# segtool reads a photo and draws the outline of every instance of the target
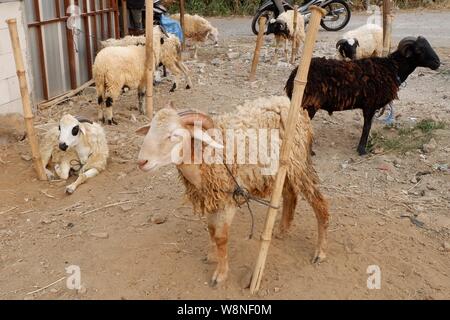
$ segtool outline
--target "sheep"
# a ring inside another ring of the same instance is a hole
[[[362,109],[364,120],[362,134],[357,149],[360,155],[367,154],[366,147],[373,117],[377,110],[387,105],[395,99],[398,99],[398,88],[417,67],[424,67],[434,70],[438,69],[440,65],[440,59],[427,40],[423,37],[418,37],[406,37],[399,42],[397,50],[386,57],[373,57],[350,61],[341,61],[323,58],[316,58],[312,59],[302,103],[303,108],[307,109],[311,120],[319,108],[328,111],[330,115],[335,111]],[[292,72],[285,86],[285,90],[289,98],[292,98],[295,77],[297,72],[297,67]]]
[[[159,57],[160,65],[164,65],[164,75],[166,75],[165,68],[169,69],[176,79],[171,89],[171,93],[175,90],[179,81],[179,75],[183,72],[187,83],[187,89],[192,88],[192,82],[190,77],[188,68],[185,65],[182,60],[181,53],[181,44],[179,40],[175,35],[165,33],[162,37],[159,53]],[[128,46],[132,45],[137,46],[146,46],[146,36],[127,36],[121,39],[109,39],[101,42],[103,47],[116,46]],[[158,77],[156,73],[154,77]]]
[[[346,32],[336,44],[336,59],[341,60],[352,60],[370,57],[381,57],[383,49],[383,31],[381,27],[375,24],[366,24],[358,28],[347,32]]]
[[[146,135],[138,157],[138,166],[142,171],[153,172],[166,165],[175,162],[186,191],[186,196],[194,206],[194,211],[207,215],[208,226],[213,252],[206,257],[211,260],[216,252],[218,264],[211,281],[213,286],[227,279],[228,261],[227,245],[229,228],[236,210],[239,204],[233,200],[233,192],[236,186],[228,170],[234,175],[241,186],[247,189],[251,195],[266,198],[271,195],[275,182],[275,171],[265,172],[262,163],[279,164],[276,156],[268,161],[258,161],[246,163],[239,162],[239,153],[234,146],[241,136],[252,131],[275,130],[283,140],[290,103],[288,97],[260,98],[238,107],[236,112],[221,115],[214,120],[205,114],[195,111],[178,112],[171,106],[161,109],[154,117],[151,124],[137,130],[137,134]],[[318,222],[318,240],[313,262],[317,263],[325,259],[326,253],[328,218],[328,205],[318,188],[319,179],[311,161],[310,151],[313,137],[311,124],[306,112],[302,110],[294,138],[295,142],[289,159],[286,180],[283,191],[283,211],[279,231],[280,236],[288,231],[293,218],[298,194],[302,194],[313,208]],[[206,159],[207,149],[201,150],[202,141],[216,151],[227,150],[226,162],[229,170],[220,159],[213,163],[206,161],[191,162],[191,139],[194,143],[194,153],[200,152],[200,159]],[[277,153],[281,144],[280,139],[272,139],[271,151]],[[243,144],[249,153],[257,152],[256,146],[251,147],[249,142]],[[211,137],[211,130],[217,136],[225,137],[223,142],[218,142]],[[233,136],[229,136],[229,129],[237,132],[236,141]],[[264,142],[259,141],[259,151]]]
[[[271,19],[268,24],[266,34],[274,34],[276,42],[276,50],[275,55],[278,60],[278,52],[279,44],[284,40],[285,54],[285,58],[288,62],[288,56],[287,43],[288,39],[294,47],[294,43],[296,47],[295,57],[297,57],[299,52],[300,44],[305,41],[304,19],[301,13],[297,13],[297,21],[296,34],[294,28],[294,10],[289,10],[282,13],[275,19]],[[294,40],[294,34],[296,35]]]
[[[144,100],[146,85],[146,72],[145,68],[146,50],[145,46],[140,45],[132,46],[113,46],[102,49],[98,54],[95,60],[93,68],[93,75],[96,85],[98,100],[98,117],[99,121],[107,122],[109,125],[118,123],[113,117],[112,104],[120,95],[123,88],[134,89],[138,89],[138,109],[143,114],[145,113]],[[171,35],[167,37],[163,35],[159,26],[155,26],[153,36],[153,57],[155,70],[159,65],[161,61],[175,75],[175,81],[171,89],[171,93],[177,88],[179,80],[179,74],[184,73],[187,84],[186,89],[190,89],[192,86],[187,67],[182,63],[181,52],[181,45],[179,41],[175,36]]]
[[[88,179],[96,176],[106,168],[109,151],[104,130],[100,125],[81,118],[77,118],[69,114],[65,114],[59,121],[59,126],[55,126],[46,132],[41,140],[40,154],[47,174],[51,179],[52,173],[47,167],[50,161],[55,164],[55,170],[58,176],[62,179],[67,180],[71,170],[78,171],[78,177],[76,181],[66,187],[66,193],[73,194],[79,185],[83,183]]]
[[[193,58],[196,59],[198,58],[197,53],[198,50],[197,45],[198,42],[204,42],[210,39],[214,45],[218,45],[218,40],[219,34],[218,29],[211,25],[209,21],[202,17],[196,14],[197,15],[184,14],[184,36],[194,42],[194,51]],[[169,16],[175,20],[180,21],[180,14],[179,13]]]

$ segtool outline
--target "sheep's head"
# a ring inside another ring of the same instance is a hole
[[[69,114],[65,114],[60,120],[59,125],[59,132],[60,130],[59,139],[59,147],[62,151],[66,151],[67,149],[75,146],[79,143],[80,135],[85,133],[84,128],[81,124],[80,126],[81,121],[75,117]]]
[[[200,140],[214,148],[223,149],[222,145],[216,142],[204,131],[214,127],[214,123],[210,117],[202,113],[194,111],[177,112],[171,105],[156,113],[150,125],[139,128],[136,132],[141,135],[145,135],[144,141],[138,156],[138,164],[140,169],[144,171],[153,171],[159,168],[172,163],[181,164],[186,155],[183,155],[183,148],[186,142],[190,144],[192,139]]]
[[[212,28],[208,35],[208,39],[212,41],[214,45],[217,45],[218,43],[219,32],[217,28],[213,27]]]
[[[336,48],[341,56],[345,59],[353,60],[356,59],[356,54],[357,48],[359,44],[358,40],[355,38],[352,38],[348,39],[343,39],[339,40],[336,44]]]
[[[440,64],[440,60],[438,56],[431,46],[429,42],[423,37],[420,36],[416,38],[414,37],[407,37],[401,40],[398,46],[398,50],[401,55],[413,61],[417,66],[422,67],[426,67],[435,70],[439,68]]]
[[[268,24],[267,28],[266,35],[271,34],[287,36],[289,36],[290,32],[286,22],[282,20],[276,19],[271,19]]]

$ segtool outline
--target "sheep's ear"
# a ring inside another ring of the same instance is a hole
[[[140,128],[135,131],[136,134],[144,136],[147,135],[148,132],[150,128],[150,125],[145,125],[147,126],[144,126]]]

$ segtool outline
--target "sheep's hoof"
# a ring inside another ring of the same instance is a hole
[[[113,125],[111,124],[118,125],[118,123],[113,117],[111,120],[107,120],[108,125]]]
[[[366,155],[367,153],[366,149],[364,147],[362,148],[358,148],[357,150],[360,156]]]
[[[67,189],[65,190],[68,195],[70,195],[74,193],[75,192],[75,188],[71,187],[73,186],[69,186],[65,188]]]
[[[191,87],[192,86],[188,85],[186,87],[187,90],[191,89]]]
[[[326,254],[322,252],[316,252],[316,253],[313,259],[312,258],[312,263],[315,264],[319,264],[325,260],[326,258]]]
[[[174,92],[177,86],[175,82],[170,90],[170,92]]]

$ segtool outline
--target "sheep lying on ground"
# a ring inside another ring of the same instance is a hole
[[[218,38],[219,34],[218,29],[212,26],[209,21],[198,15],[184,14],[184,36],[188,39],[194,42],[194,59],[198,59],[197,52],[197,46],[199,42],[204,42],[209,39],[213,41],[215,46],[218,42]],[[171,18],[180,21],[180,13],[171,15]]]
[[[381,57],[383,49],[383,31],[381,27],[375,24],[366,24],[358,28],[347,32],[346,32],[336,44],[336,58],[340,60],[352,60],[370,57]]]
[[[328,111],[330,115],[335,111],[362,109],[364,118],[364,126],[357,150],[360,155],[366,154],[366,146],[374,114],[381,108],[398,98],[397,94],[400,86],[417,67],[425,67],[434,70],[438,69],[441,61],[426,39],[422,37],[408,37],[401,40],[396,51],[383,58],[375,57],[352,61],[340,61],[331,59],[317,58],[312,59],[302,104],[308,111],[310,118],[313,118],[318,109],[322,109]],[[297,71],[296,67],[292,72],[285,86],[286,92],[290,99],[293,93],[294,81]]]
[[[211,281],[213,285],[226,280],[228,269],[228,256],[227,245],[230,226],[238,205],[232,197],[236,186],[223,161],[227,162],[230,170],[242,187],[247,189],[251,195],[266,198],[271,195],[274,185],[276,171],[265,172],[265,164],[278,166],[278,157],[272,154],[278,152],[281,144],[280,139],[271,139],[272,144],[269,148],[262,140],[261,135],[266,136],[264,132],[274,130],[283,139],[290,103],[286,97],[258,98],[239,107],[236,112],[219,116],[214,120],[205,114],[193,111],[178,112],[172,107],[163,108],[154,116],[151,125],[140,128],[137,133],[146,134],[138,159],[139,167],[144,171],[154,171],[163,166],[176,162],[182,180],[186,188],[186,196],[192,203],[195,210],[207,215],[210,237],[213,244],[213,252],[217,254],[218,264]],[[293,218],[298,196],[300,193],[313,208],[318,222],[318,242],[313,262],[318,262],[324,259],[326,255],[328,216],[328,205],[318,188],[318,177],[314,169],[310,156],[312,140],[312,127],[306,111],[302,111],[296,129],[293,146],[289,160],[286,180],[283,191],[283,209],[280,232],[287,232]],[[246,141],[243,145],[249,153],[249,161],[239,161],[239,139],[253,131],[260,133],[258,146]],[[209,153],[208,148],[217,151],[226,150],[226,156],[214,162],[208,162],[207,157]],[[252,162],[250,158],[260,150],[271,154],[269,162],[261,160]],[[194,153],[200,152],[199,161],[192,163],[191,142],[194,143]],[[216,137],[223,137],[223,144],[212,139],[212,134]],[[195,147],[203,143],[209,146],[204,149]],[[236,136],[230,136],[229,129],[236,131]]]
[[[120,96],[123,88],[138,89],[138,109],[143,115],[145,112],[144,101],[146,86],[146,72],[145,68],[146,50],[145,46],[141,45],[133,45],[129,46],[114,46],[104,48],[97,54],[93,68],[93,75],[96,85],[99,108],[98,120],[112,124],[117,124],[113,117],[112,104]],[[186,66],[183,64],[181,56],[181,45],[179,41],[175,36],[171,35],[167,37],[163,35],[159,26],[155,26],[153,36],[153,57],[155,71],[161,62],[171,71],[175,78],[171,91],[174,91],[179,85],[179,76],[182,72],[185,76],[187,84],[186,88],[189,89],[193,86]],[[142,44],[142,37],[134,37],[125,40],[126,45],[131,40]],[[110,42],[116,45],[121,45],[120,41]]]
[[[76,118],[67,114],[62,117],[59,123],[59,126],[55,126],[46,132],[41,140],[40,152],[45,169],[50,179],[54,175],[47,168],[50,162],[54,164],[56,173],[60,178],[65,180],[69,177],[71,169],[79,173],[76,181],[70,185],[66,187],[66,192],[72,194],[77,188],[89,178],[94,177],[106,168],[109,151],[104,130],[100,125],[81,118]]]
[[[289,40],[294,47],[294,40],[295,42],[296,51],[294,56],[297,57],[299,53],[299,49],[301,44],[305,39],[304,20],[303,16],[299,12],[297,15],[297,19],[296,30],[294,30],[294,10],[289,10],[280,14],[276,19],[272,19],[269,23],[267,29],[266,34],[274,34],[276,42],[276,59],[278,59],[278,52],[279,44],[284,40],[285,58],[288,62],[288,56],[287,41]]]

